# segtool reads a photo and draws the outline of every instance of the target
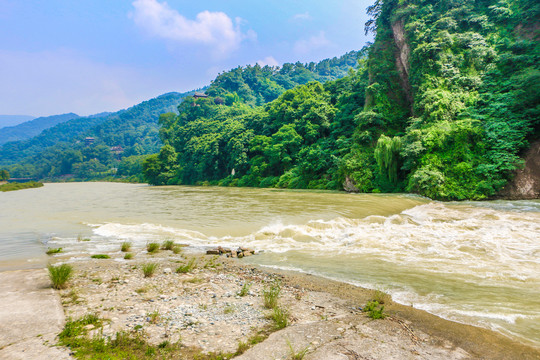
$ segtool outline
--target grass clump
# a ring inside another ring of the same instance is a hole
[[[131,250],[132,244],[131,242],[126,241],[121,244],[121,252],[129,252]]]
[[[158,324],[161,319],[161,315],[158,310],[154,310],[154,311],[147,314],[148,321],[153,324]]]
[[[182,253],[182,247],[178,245],[174,245],[172,248],[172,252],[175,254],[179,254]]]
[[[148,254],[149,253],[154,253],[158,251],[160,247],[161,246],[157,243],[153,242],[152,243],[148,243],[146,246]]]
[[[289,348],[290,354],[290,359],[293,360],[303,360],[305,356],[309,350],[309,346],[308,346],[301,350],[297,351],[295,351],[293,346],[290,340],[288,338],[286,341]]]
[[[155,346],[150,344],[144,339],[144,335],[138,331],[130,332],[117,332],[115,336],[110,339],[99,335],[91,337],[88,334],[88,325],[93,325],[93,329],[100,329],[104,322],[94,315],[87,315],[76,321],[69,320],[64,329],[59,335],[60,345],[68,346],[74,353],[75,357],[85,359],[112,359],[116,360],[125,359],[155,359],[178,358],[182,355],[180,344],[172,344],[167,340]]]
[[[264,307],[268,309],[272,309],[276,307],[277,307],[279,295],[280,295],[281,287],[280,283],[278,281],[274,281],[273,283],[269,285],[264,287],[263,291],[263,295]]]
[[[142,265],[142,270],[145,278],[148,277],[152,277],[157,269],[158,268],[158,264],[156,263],[147,263]]]
[[[188,273],[193,270],[196,266],[195,261],[196,263],[196,259],[195,258],[191,258],[188,263],[185,264],[180,266],[176,269],[176,273]]]
[[[244,283],[241,289],[238,294],[239,296],[243,297],[249,294],[249,291],[252,285],[252,283],[251,282],[247,282],[245,283]]]
[[[22,183],[15,182],[3,184],[4,185],[0,185],[0,191],[3,192],[21,190],[25,189],[42,187],[43,183],[39,182],[31,181],[30,182]]]
[[[58,248],[48,248],[46,252],[47,255],[50,255],[60,253],[62,252],[62,248],[60,247]]]
[[[381,305],[378,301],[374,300],[370,301],[364,306],[363,311],[366,312],[369,317],[373,319],[383,319],[387,316],[384,312],[384,306]]]
[[[162,243],[161,248],[163,250],[172,250],[175,246],[175,244],[173,240],[167,240]]]
[[[71,265],[67,264],[63,264],[56,266],[48,265],[49,276],[52,283],[52,287],[55,289],[62,289],[67,288],[67,283],[71,278],[73,273],[73,269]]]
[[[127,253],[124,255],[124,259],[129,260],[133,258],[133,254],[131,253]]]
[[[272,321],[273,319],[274,325],[274,329],[277,330],[282,329],[288,326],[289,322],[288,318],[289,314],[287,310],[278,306],[275,306],[270,316],[269,316]]]
[[[96,259],[110,259],[110,256],[105,254],[94,254],[96,255],[92,255],[91,258]]]

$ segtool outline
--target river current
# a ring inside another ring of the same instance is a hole
[[[143,185],[108,183],[68,183],[64,184],[47,184],[42,188],[0,193],[0,271],[44,266],[48,258],[44,253],[47,247],[60,247],[76,261],[98,253],[119,252],[121,242],[128,240],[142,250],[148,242],[172,239],[196,249],[219,245],[232,247],[242,245],[262,250],[262,254],[241,260],[265,266],[305,272],[387,292],[398,302],[424,310],[447,319],[492,329],[540,348],[540,201],[503,201],[444,203],[410,195],[382,194],[349,194],[337,192],[293,191],[286,190],[208,187],[154,187]]]

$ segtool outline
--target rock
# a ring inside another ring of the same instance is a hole
[[[233,258],[237,258],[237,256],[238,256],[236,251],[234,251],[231,253],[231,257]]]
[[[243,254],[243,256],[249,256],[253,255],[253,253],[249,251],[244,251]]]
[[[230,253],[233,251],[229,248],[222,248],[222,252],[225,253]]]
[[[210,249],[208,250],[207,250],[206,254],[209,255],[220,255],[220,253],[219,249]]]
[[[163,271],[164,274],[168,274],[172,273],[172,269],[170,268],[164,268]]]
[[[241,253],[238,253],[237,257],[238,255],[238,258],[243,258],[244,256],[243,252],[239,252]]]

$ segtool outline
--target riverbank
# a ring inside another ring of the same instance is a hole
[[[167,348],[178,358],[211,358],[208,354],[237,354],[237,359],[287,359],[301,352],[306,351],[305,359],[540,359],[540,350],[528,347],[491,331],[444,320],[420,310],[394,303],[382,294],[350,285],[303,274],[275,271],[246,264],[242,260],[162,251],[152,255],[143,250],[134,254],[133,260],[123,260],[120,253],[111,254],[112,259],[89,259],[70,261],[76,271],[68,289],[58,291],[66,316],[74,320],[93,313],[102,321],[101,325],[85,325],[88,336],[102,336],[106,339],[115,338],[117,332],[123,331],[143,339],[157,350]],[[277,280],[280,284],[279,307],[288,311],[288,326],[277,330],[270,309],[265,309],[263,291],[275,285]],[[360,309],[375,298],[384,303],[386,318],[374,320]],[[149,263],[158,264],[154,276],[144,277],[141,267]],[[67,260],[60,256],[55,260]],[[191,260],[193,267],[186,266]]]

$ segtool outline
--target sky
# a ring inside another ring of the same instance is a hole
[[[228,0],[186,1],[180,0],[0,0],[0,115],[21,115],[46,116],[72,112],[83,116],[108,111],[116,111],[171,91],[183,92],[206,86],[219,73],[240,66],[255,64],[278,66],[286,62],[310,62],[341,55],[349,51],[361,49],[372,38],[364,34],[364,24],[367,20],[366,9],[373,0],[268,0],[264,1]]]

